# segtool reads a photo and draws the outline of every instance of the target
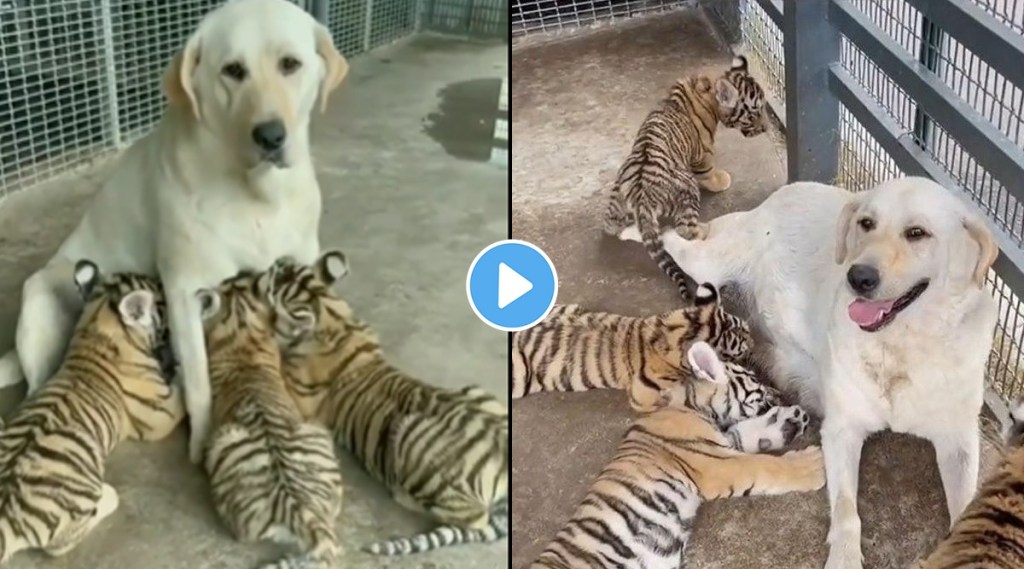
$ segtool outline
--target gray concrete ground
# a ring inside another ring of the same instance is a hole
[[[487,327],[476,318],[465,300],[465,276],[469,263],[483,247],[507,235],[507,170],[481,161],[489,155],[490,136],[501,78],[507,74],[507,44],[476,44],[422,35],[405,44],[378,50],[353,62],[351,74],[324,116],[315,120],[313,146],[324,196],[321,236],[323,247],[341,246],[351,258],[353,270],[342,288],[360,314],[380,332],[385,347],[397,363],[429,381],[452,387],[476,382],[504,398],[507,393],[507,336]],[[57,561],[35,553],[17,555],[10,569],[249,569],[276,558],[278,547],[235,543],[212,511],[204,475],[187,461],[185,427],[160,444],[125,443],[112,456],[107,479],[120,491],[121,508],[75,551]],[[77,220],[84,203],[102,178],[103,167],[57,183],[11,195],[0,207],[0,313],[2,349],[8,349],[22,281],[52,253]],[[380,538],[427,529],[432,523],[399,507],[348,458],[344,457],[345,501],[338,529],[346,554],[341,566],[349,568],[436,569],[492,568],[507,566],[508,540],[485,546],[473,545],[399,559],[373,557],[358,551],[360,545]],[[6,410],[21,397],[22,387],[2,392]]]
[[[714,73],[728,65],[731,56],[715,41],[699,12],[681,11],[616,23],[554,41],[528,40],[513,47],[511,95],[513,141],[513,236],[538,244],[550,255],[559,273],[559,302],[577,302],[596,309],[639,315],[666,311],[678,305],[676,291],[639,245],[605,238],[600,231],[601,195],[595,194],[612,181],[641,120],[677,77],[704,71]],[[512,568],[521,569],[537,556],[572,512],[601,468],[611,457],[632,416],[622,392],[593,392],[578,394],[540,394],[516,401],[512,409],[513,489]],[[860,505],[867,569],[903,568],[935,543],[949,523],[931,446],[911,437],[886,434],[871,438],[863,452]],[[701,510],[691,546],[688,567],[704,569],[821,569],[827,556],[828,497],[822,492],[733,499],[710,503]],[[718,131],[718,163],[732,173],[734,187],[721,195],[704,195],[704,219],[710,219],[725,212],[752,208],[785,181],[785,154],[778,132],[748,140],[732,130]],[[803,444],[819,440],[816,423]],[[986,462],[994,454],[986,444]]]

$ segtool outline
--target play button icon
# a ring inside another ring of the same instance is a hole
[[[557,291],[557,280],[555,270],[548,256],[533,244],[518,240],[507,240],[494,243],[480,252],[471,264],[467,278],[467,294],[474,313],[489,326],[505,331],[515,331],[529,328],[543,319],[553,306]]]
[[[498,308],[503,309],[511,303],[533,289],[533,284],[521,275],[509,267],[504,263],[500,263],[498,267]]]

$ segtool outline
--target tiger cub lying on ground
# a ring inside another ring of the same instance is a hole
[[[329,250],[312,266],[299,265],[288,259],[280,259],[271,270],[269,297],[275,308],[277,333],[284,350],[284,371],[288,388],[305,416],[329,427],[339,442],[377,479],[384,482],[401,505],[429,513],[443,525],[417,536],[396,538],[367,546],[365,550],[376,554],[391,555],[426,551],[459,543],[492,541],[508,535],[508,419],[505,405],[475,386],[456,390],[435,387],[416,380],[392,365],[382,352],[375,333],[355,316],[347,303],[331,287],[349,271],[344,254]]]
[[[725,311],[720,305],[717,289],[708,282],[698,287],[694,306],[681,308],[660,315],[645,317],[629,317],[606,313],[584,311],[579,305],[557,305],[543,322],[529,329],[513,333],[512,346],[512,399],[542,391],[582,391],[601,388],[626,389],[633,409],[643,412],[652,410],[659,400],[661,390],[688,376],[686,350],[693,341],[707,341],[725,360],[740,361],[749,354],[753,342],[748,325],[744,320]]]
[[[699,222],[701,188],[720,193],[731,186],[731,177],[727,172],[713,166],[714,137],[719,123],[728,128],[736,128],[746,137],[757,136],[766,130],[765,93],[748,71],[747,59],[737,56],[728,70],[718,77],[694,76],[678,80],[666,98],[646,117],[637,134],[630,153],[618,171],[617,178],[610,191],[608,205],[604,215],[604,232],[622,239],[642,242],[652,258],[672,279],[685,299],[696,285],[680,268],[665,250],[661,240],[661,222],[664,217],[685,239],[703,239],[707,228]]]
[[[530,569],[673,569],[685,567],[684,553],[698,508],[703,500],[736,495],[774,494],[815,490],[825,486],[824,469],[820,448],[814,447],[777,456],[753,453],[781,448],[803,433],[809,418],[799,407],[777,407],[778,392],[756,381],[753,373],[738,365],[721,361],[708,343],[696,342],[686,352],[694,376],[664,390],[657,410],[638,419],[629,429],[612,462],[604,468],[571,519],[535,561]]]
[[[198,290],[206,341],[212,394],[211,431],[204,462],[217,512],[240,541],[270,540],[284,542],[297,540],[305,550],[301,556],[282,559],[264,569],[334,569],[341,551],[335,536],[335,522],[341,509],[342,481],[331,435],[321,426],[307,423],[285,389],[281,368],[281,357],[273,327],[270,306],[259,292],[259,280],[267,275],[242,274],[226,281],[216,289]]]
[[[119,502],[116,490],[104,482],[106,458],[123,439],[159,440],[169,434],[185,416],[182,392],[162,373],[160,353],[167,334],[162,291],[157,283],[147,277],[118,273],[103,279],[94,263],[84,260],[75,265],[74,279],[85,303],[60,368],[46,384],[19,406],[0,434],[0,564],[4,564],[18,551],[38,548],[53,556],[63,555],[78,545],[97,524],[116,510]]]
[[[982,485],[974,499],[955,523],[947,536],[926,559],[917,563],[914,569],[1019,569],[1024,566],[1024,399],[1019,399],[1011,413],[1013,422],[1007,434],[1005,454],[996,472]]]

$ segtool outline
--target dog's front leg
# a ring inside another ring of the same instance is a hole
[[[177,278],[163,283],[167,302],[171,343],[179,362],[180,370],[179,376],[183,382],[185,403],[190,423],[189,457],[192,462],[197,463],[201,460],[205,443],[209,433],[211,402],[211,391],[209,383],[207,357],[198,299],[195,293],[202,285],[194,280]]]
[[[962,430],[948,431],[938,435],[929,437],[935,447],[938,466],[945,494],[951,525],[955,523],[976,492],[980,457],[980,436],[977,425],[968,423]]]
[[[863,561],[860,542],[861,538],[861,524],[857,510],[858,478],[861,451],[867,434],[863,429],[851,426],[838,411],[826,416],[823,422],[821,434],[831,515],[831,523],[828,536],[830,547],[825,569],[861,569]]]

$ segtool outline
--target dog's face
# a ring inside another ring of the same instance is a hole
[[[335,49],[328,30],[307,13],[286,0],[231,0],[205,17],[182,51],[171,64],[165,80],[165,89],[172,104],[187,105],[200,123],[219,140],[239,167],[248,170],[263,166],[289,168],[296,152],[305,152],[306,136],[310,115],[319,98],[323,109],[329,94],[347,74],[348,63]]]
[[[846,289],[853,298],[848,307],[848,315],[862,330],[873,332],[882,329],[904,312],[920,304],[943,300],[972,286],[981,287],[999,251],[986,225],[967,211],[951,193],[932,181],[922,178],[903,178],[884,182],[872,190],[856,197],[843,209],[837,227],[836,262],[846,268]]]

